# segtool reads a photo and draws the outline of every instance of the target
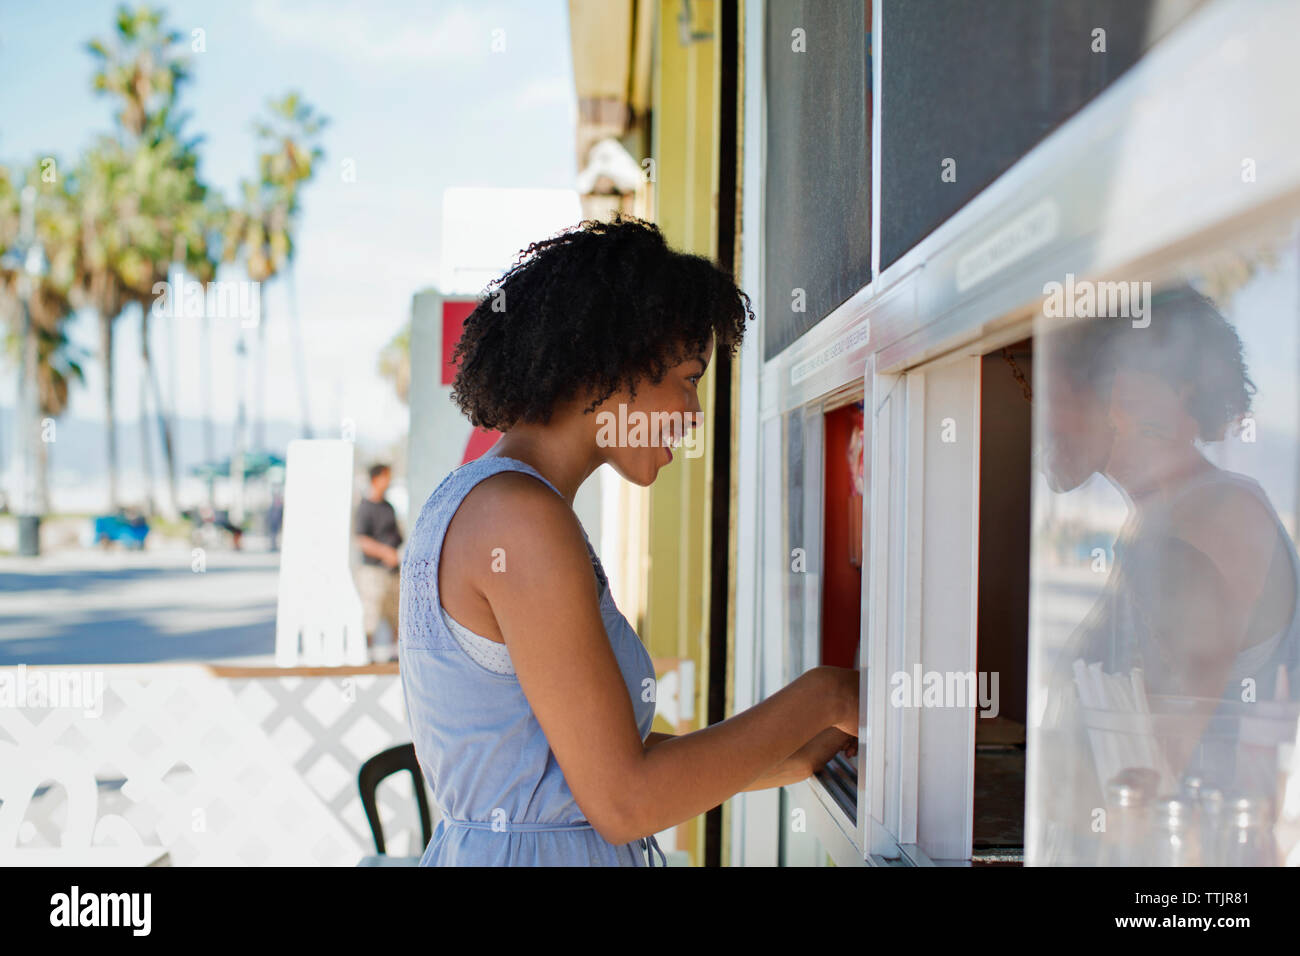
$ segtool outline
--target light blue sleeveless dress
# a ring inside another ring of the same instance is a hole
[[[415,751],[427,784],[442,815],[420,864],[430,866],[654,866],[652,851],[667,865],[654,836],[621,845],[610,844],[585,820],[515,675],[491,670],[453,634],[438,595],[438,567],[446,529],[465,496],[483,479],[506,470],[528,473],[559,493],[539,472],[519,460],[489,456],[469,462],[448,475],[423,506],[409,538],[401,566],[399,630],[400,672]],[[615,605],[600,561],[586,539],[599,589],[601,616],[630,697],[642,739],[649,735],[655,712],[653,662],[638,635]]]

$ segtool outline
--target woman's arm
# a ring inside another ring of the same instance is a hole
[[[857,672],[841,668],[817,667],[754,707],[710,727],[646,747],[637,728],[631,701],[603,625],[591,563],[577,519],[564,501],[531,476],[504,473],[485,480],[466,497],[452,524],[461,524],[470,547],[459,552],[471,565],[470,579],[488,602],[511,654],[521,686],[576,799],[590,823],[611,843],[625,843],[678,824],[721,804],[831,725],[853,732],[857,725]],[[504,549],[506,571],[492,572],[494,549]]]
[[[794,784],[812,776],[832,759],[836,753],[842,751],[851,756],[856,754],[856,739],[833,726],[820,733],[797,751],[745,787],[744,791],[755,791]]]
[[[396,549],[365,535],[357,534],[358,545],[363,554],[377,559],[390,566],[395,566],[401,562]]]
[[[1185,695],[1202,701],[1178,723],[1177,738],[1166,741],[1171,772],[1181,775],[1220,702],[1225,698],[1241,700],[1244,687],[1227,685],[1235,659],[1245,644],[1251,618],[1261,597],[1279,535],[1272,517],[1252,495],[1235,489],[1209,488],[1183,495],[1173,519],[1173,535],[1164,542],[1157,556],[1154,582],[1150,588],[1152,626],[1163,651],[1163,662]],[[1261,700],[1272,696],[1272,685],[1255,689]]]
[[[812,754],[794,751],[828,728],[837,734],[827,760],[848,736],[834,727],[835,721],[857,725],[856,672],[847,671],[854,683],[841,679],[834,668],[819,668],[806,674],[756,706],[719,723],[692,733],[660,741],[652,749],[643,749],[642,765],[634,771],[635,789],[625,796],[635,799],[630,808],[631,839],[668,828],[708,810],[742,790],[766,788],[805,779],[812,771]]]
[[[851,756],[856,754],[856,739],[833,726],[824,730],[802,747],[770,768],[745,787],[742,791],[755,791],[789,785],[807,779],[828,763],[837,752],[844,751]],[[666,740],[674,739],[676,735],[654,732],[647,736],[645,746],[647,750]]]
[[[1163,664],[1184,695],[1199,701],[1176,722],[1176,733],[1163,740],[1170,772],[1180,779],[1200,743],[1200,739],[1224,695],[1242,690],[1225,686],[1246,627],[1250,610],[1234,600],[1231,589],[1213,561],[1199,550],[1178,539],[1172,539],[1160,550],[1152,596],[1154,633],[1163,650]]]

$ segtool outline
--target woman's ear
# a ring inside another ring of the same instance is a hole
[[[1194,441],[1200,436],[1201,430],[1200,422],[1192,411],[1192,406],[1196,390],[1194,384],[1185,383],[1176,388],[1182,414],[1177,427],[1178,439],[1184,441]],[[1211,440],[1219,440],[1223,437],[1221,429],[1219,436],[1209,436]]]

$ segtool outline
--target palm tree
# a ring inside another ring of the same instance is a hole
[[[26,349],[34,360],[34,385],[37,391],[36,415],[40,418],[59,418],[67,408],[70,380],[84,380],[76,352],[66,335],[66,322],[74,312],[68,295],[76,277],[78,253],[74,192],[66,179],[46,180],[42,160],[35,161],[24,178],[35,199],[30,238],[38,244],[48,265],[42,274],[31,278],[25,304],[18,301],[18,270],[4,264],[13,259],[0,260],[0,309],[16,318],[25,306],[29,326],[20,332],[19,323],[10,321],[9,352],[19,362],[27,361]],[[35,455],[36,487],[35,514],[46,514],[50,508],[47,447],[46,441],[32,442],[29,436],[39,427],[37,422],[23,420],[24,408],[15,417],[19,441],[28,441]],[[0,167],[0,253],[13,248],[18,237],[18,195],[8,171]]]
[[[287,213],[271,191],[263,184],[242,180],[242,203],[230,211],[226,220],[222,248],[224,261],[231,261],[242,257],[245,271],[249,279],[263,289],[285,266],[290,239],[287,229]],[[265,451],[264,412],[264,370],[266,315],[266,302],[263,294],[258,324],[258,369],[254,445]],[[244,452],[244,408],[241,395],[235,438],[235,452],[232,458],[232,478],[238,484],[243,478],[234,471]],[[241,364],[246,351],[242,327],[237,350]]]
[[[215,263],[208,251],[206,214],[208,209],[206,186],[198,179],[195,144],[178,140],[179,124],[168,124],[156,142],[137,144],[133,158],[137,177],[134,185],[143,233],[135,238],[136,247],[145,254],[141,281],[127,281],[129,299],[139,307],[141,326],[141,359],[145,374],[141,383],[153,405],[166,467],[170,507],[173,511],[178,508],[176,456],[172,428],[160,388],[157,368],[150,347],[150,322],[157,284],[168,281],[172,266],[206,284],[215,276]],[[146,414],[142,395],[142,433],[148,450]],[[182,290],[173,288],[172,295],[179,296]]]
[[[172,251],[167,226],[171,213],[151,202],[151,188],[170,198],[187,192],[186,178],[197,184],[194,150],[174,144],[181,121],[171,115],[179,89],[190,74],[180,32],[167,28],[163,12],[143,6],[133,10],[119,6],[110,40],[93,39],[86,47],[98,62],[92,85],[97,92],[113,95],[120,101],[116,117],[122,134],[115,144],[106,141],[88,158],[86,184],[88,206],[83,220],[86,267],[78,289],[99,315],[101,359],[105,367],[105,394],[111,507],[117,506],[117,467],[115,423],[113,415],[113,325],[125,306],[135,302],[142,310],[142,356],[160,417],[163,412],[148,350],[148,307],[160,262],[167,262]],[[173,506],[175,500],[175,467],[169,425],[162,418],[162,427]],[[175,172],[183,182],[152,183],[150,174]],[[147,429],[141,428],[147,471],[151,470]],[[181,164],[175,171],[166,166],[169,160]]]
[[[34,291],[31,301],[32,326],[37,348],[36,383],[38,399],[37,407],[40,418],[59,419],[68,408],[71,381],[85,382],[80,350],[68,339],[65,321],[74,313],[67,297],[50,283],[44,281]],[[40,515],[48,514],[51,509],[48,463],[48,441],[35,442],[36,511]],[[16,360],[21,360],[21,341],[18,335],[10,334],[8,352]]]
[[[159,120],[175,102],[180,86],[190,77],[188,60],[182,53],[182,37],[179,32],[165,27],[163,11],[142,6],[133,11],[124,5],[116,11],[115,34],[110,40],[92,39],[86,47],[100,63],[92,80],[96,92],[111,94],[119,99],[120,105],[116,118],[120,126],[132,138],[142,138],[148,130],[159,130]]]
[[[0,165],[0,319],[11,331],[11,336],[16,342],[20,340],[18,333],[21,328],[21,304],[18,291],[18,264],[16,250],[21,228],[21,214],[19,192],[8,169]],[[15,407],[10,444],[16,454],[20,453],[25,437],[20,395]],[[0,496],[6,511],[13,499],[6,494]]]
[[[123,195],[123,162],[119,146],[113,139],[105,138],[84,155],[75,174],[78,187],[79,236],[80,252],[78,273],[74,288],[74,301],[95,311],[98,323],[103,379],[110,511],[119,506],[118,465],[114,404],[115,386],[114,363],[114,324],[126,304],[125,290],[117,270],[127,248],[127,223],[118,215],[129,211],[131,197]]]
[[[324,153],[318,144],[319,136],[329,120],[317,113],[297,92],[291,91],[279,99],[268,102],[266,115],[253,121],[260,151],[258,158],[259,182],[244,185],[250,228],[246,233],[250,278],[263,283],[280,274],[286,278],[290,300],[290,319],[305,438],[312,436],[304,353],[293,272],[294,237],[300,205],[300,189],[312,178]],[[258,407],[256,445],[265,450],[265,315],[259,325]]]
[[[219,193],[211,192],[203,207],[198,212],[198,229],[204,238],[201,244],[203,258],[199,278],[206,288],[215,277],[218,263],[225,260],[225,234],[233,213]],[[213,419],[210,317],[205,308],[201,321],[200,365],[203,412],[204,462],[211,463],[216,462],[215,432]],[[213,507],[214,476],[210,470],[206,486],[208,507]],[[187,246],[187,252],[194,250],[196,246]]]

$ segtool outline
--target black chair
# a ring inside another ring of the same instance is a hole
[[[368,759],[360,768],[358,780],[362,802],[375,842],[377,853],[386,855],[386,848],[377,806],[376,795],[378,784],[390,775],[402,771],[409,771],[413,777],[415,793],[419,809],[424,846],[428,845],[432,835],[431,815],[423,778],[416,756],[413,742],[390,748]]]

